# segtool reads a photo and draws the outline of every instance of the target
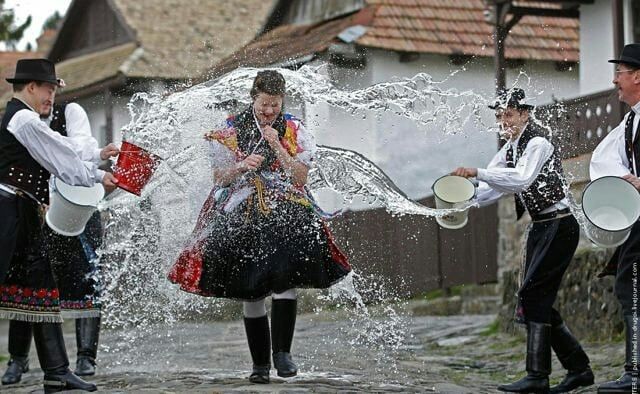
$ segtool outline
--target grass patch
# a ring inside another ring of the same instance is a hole
[[[433,300],[445,297],[456,296],[460,296],[462,292],[464,285],[459,285],[446,289],[435,289],[412,297],[412,299],[419,300]]]
[[[508,340],[496,342],[489,345],[490,350],[507,350],[512,349],[517,346],[525,346],[526,341],[525,343],[522,339],[518,338],[513,338]]]
[[[9,356],[8,355],[0,354],[0,362],[3,363],[4,363],[4,362],[9,360]]]
[[[498,334],[500,326],[500,324],[499,319],[495,319],[490,325],[486,327],[486,329],[481,332],[479,336],[486,337],[493,336]]]

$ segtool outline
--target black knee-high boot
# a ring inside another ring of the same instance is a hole
[[[76,330],[77,356],[75,374],[79,376],[90,376],[95,374],[95,370],[100,327],[100,317],[96,317],[92,318],[86,318],[76,319]]]
[[[65,346],[61,324],[57,323],[33,323],[33,335],[37,351],[40,364],[44,372],[44,389],[45,393],[52,393],[61,391],[74,389],[88,391],[97,391],[96,385],[85,381],[78,377],[69,370],[69,363]]]
[[[534,322],[527,322],[527,349],[526,364],[527,376],[514,383],[505,385],[498,386],[498,390],[509,392],[532,393],[547,393],[549,390],[549,382],[548,377],[551,371],[550,324]]]
[[[562,323],[551,328],[551,347],[556,354],[563,367],[567,370],[567,374],[560,384],[551,387],[550,393],[565,393],[577,389],[575,388],[590,386],[594,384],[594,375],[589,365],[590,361],[580,344],[565,324]]]
[[[9,327],[8,348],[10,356],[7,369],[2,377],[1,381],[3,385],[15,384],[21,381],[22,374],[29,370],[29,362],[28,358],[32,336],[32,332],[31,323],[27,322],[12,320]]]
[[[638,379],[640,376],[634,369],[640,365],[640,321],[634,321],[633,315],[624,315],[625,331],[625,371],[621,377],[616,380],[603,383],[598,388],[598,394],[631,393],[633,381]],[[634,329],[636,332],[636,337],[634,340]]]
[[[277,370],[278,376],[285,377],[297,376],[297,366],[292,360],[290,351],[294,333],[295,327],[297,308],[297,300],[285,299],[274,299],[272,302],[272,334],[273,356],[274,365]]]
[[[264,316],[255,318],[244,317],[244,322],[248,343],[253,363],[253,369],[249,379],[253,383],[269,383],[269,377],[271,365],[270,360],[271,342],[270,337],[268,316]]]

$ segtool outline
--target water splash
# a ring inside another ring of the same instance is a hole
[[[164,277],[192,231],[199,210],[212,186],[207,144],[201,136],[207,131],[221,127],[227,115],[248,104],[248,92],[257,69],[239,69],[221,78],[169,95],[137,93],[128,104],[132,121],[122,130],[125,139],[151,151],[164,159],[139,199],[120,190],[110,195],[101,208],[109,219],[103,249],[99,251],[104,265],[105,284],[103,299],[106,326],[127,329],[121,341],[108,347],[109,351],[122,352],[133,347],[138,339],[153,335],[156,324],[171,325],[180,320],[221,318],[237,312],[238,302],[198,297],[179,290]],[[373,112],[378,116],[388,113],[426,125],[436,126],[443,133],[458,134],[469,121],[479,129],[491,129],[482,123],[481,111],[486,110],[487,100],[478,94],[448,89],[425,73],[403,80],[378,84],[363,89],[348,91],[334,87],[318,68],[304,67],[297,71],[282,69],[292,99],[311,104],[320,102],[341,108],[354,115]],[[310,174],[310,190],[329,188],[339,193],[348,202],[360,196],[372,204],[384,206],[390,213],[432,216],[444,215],[456,210],[434,210],[409,199],[380,168],[355,151],[321,146],[318,151],[317,166]],[[396,307],[386,306],[374,314],[362,297],[367,294],[367,301],[400,300],[389,286],[372,278],[363,278],[356,273],[320,299],[327,304],[338,304],[353,317],[344,333],[352,352],[363,345],[378,349],[379,359],[389,361],[386,366],[393,365],[392,356],[404,340],[406,321]],[[121,362],[145,361],[140,356],[126,352]]]

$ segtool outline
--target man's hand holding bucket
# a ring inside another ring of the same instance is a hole
[[[116,145],[112,143],[111,143],[107,145],[100,151],[100,156],[101,160],[106,160],[112,157],[116,157],[120,152]]]
[[[110,192],[116,189],[118,181],[116,177],[112,174],[108,172],[106,172],[103,177],[102,179],[102,183],[105,189],[105,191]]]
[[[626,180],[633,185],[636,189],[640,191],[640,178],[637,177],[632,174],[626,174],[628,175],[624,175],[622,178]]]
[[[457,167],[452,173],[451,171],[451,175],[454,175],[463,177],[468,178],[472,178],[477,176],[477,168],[476,168]]]

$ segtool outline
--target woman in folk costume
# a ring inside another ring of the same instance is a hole
[[[76,318],[76,328],[77,356],[75,374],[79,376],[89,376],[94,374],[100,324],[100,306],[98,302],[98,286],[97,257],[95,251],[101,244],[102,228],[98,211],[88,222],[84,233],[76,237],[61,236],[45,225],[44,232],[49,258],[60,296],[60,307],[63,318]],[[112,143],[102,149],[98,148],[98,141],[92,136],[88,116],[82,107],[75,103],[50,106],[48,113],[41,113],[41,118],[49,128],[63,136],[65,140],[75,147],[81,159],[96,165],[117,153],[117,149]],[[8,344],[10,358],[7,369],[1,379],[3,386],[20,382],[23,373],[29,370],[29,354],[32,335],[32,324],[26,321],[10,320]]]
[[[314,164],[315,143],[312,135],[306,131],[299,119],[281,112],[285,93],[285,80],[281,74],[272,70],[258,72],[251,90],[252,105],[243,112],[229,118],[226,129],[210,133],[215,185],[203,207],[189,245],[182,253],[169,274],[169,280],[180,285],[182,290],[204,296],[221,297],[243,300],[244,322],[253,365],[249,380],[254,383],[269,383],[271,343],[274,365],[280,377],[296,376],[297,370],[290,353],[296,318],[296,288],[327,288],[343,278],[351,269],[344,254],[339,250],[305,187],[309,170]],[[265,297],[272,295],[271,336],[265,305]]]
[[[514,194],[518,220],[527,210],[532,222],[528,231],[526,243],[526,257],[521,270],[521,283],[518,293],[518,306],[516,312],[516,321],[527,326],[526,376],[516,382],[499,386],[499,390],[509,392],[544,393],[565,393],[594,383],[594,376],[590,367],[590,360],[578,341],[567,327],[558,311],[553,307],[563,276],[571,261],[579,241],[579,225],[571,213],[564,189],[565,182],[559,154],[544,132],[529,116],[533,106],[524,103],[525,93],[521,88],[502,91],[496,103],[489,107],[496,111],[496,119],[500,126],[502,136],[509,139],[493,158],[486,169],[460,167],[452,173],[469,178],[474,176],[480,183],[477,200],[481,206],[495,202],[506,194]],[[551,349],[555,352],[567,374],[561,383],[550,388],[548,377],[551,371]]]

